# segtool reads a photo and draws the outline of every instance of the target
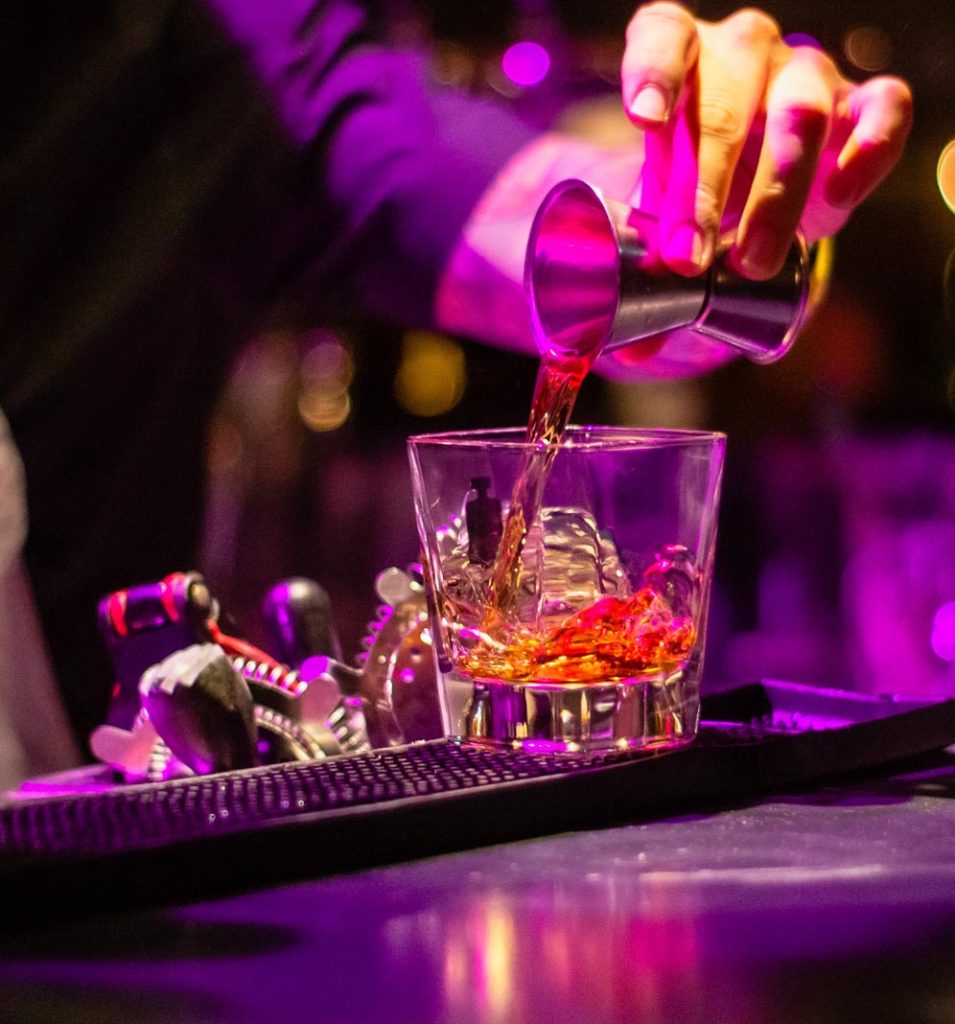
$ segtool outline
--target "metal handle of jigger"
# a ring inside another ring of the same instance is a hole
[[[670,271],[659,257],[657,218],[604,196],[593,184],[571,178],[553,187],[538,208],[530,233],[525,266],[525,282],[540,352],[560,358],[607,352],[681,327],[734,347],[755,363],[772,363],[788,352],[822,287],[824,272],[812,257],[801,234],[797,237],[780,272],[770,280],[752,281],[734,272],[720,255],[706,274],[687,278]]]

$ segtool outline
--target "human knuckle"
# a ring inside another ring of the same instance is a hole
[[[893,76],[884,76],[874,81],[872,85],[880,101],[887,106],[893,107],[905,116],[910,116],[913,104],[913,98],[911,88],[904,80]]]
[[[665,24],[670,23],[680,28],[688,29],[693,27],[693,18],[689,11],[680,4],[667,0],[652,0],[637,9],[628,26],[628,34],[641,31],[653,25]]]
[[[742,142],[745,132],[745,122],[739,107],[729,96],[712,93],[700,99],[698,110],[700,136],[732,146]]]
[[[835,63],[829,55],[823,51],[814,47],[800,47],[800,66],[825,81],[833,81],[842,78]]]
[[[741,44],[773,42],[781,38],[780,27],[775,20],[765,12],[755,8],[742,8],[731,15],[725,20],[724,24],[736,42]]]

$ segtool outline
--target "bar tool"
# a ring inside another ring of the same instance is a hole
[[[98,607],[99,631],[113,663],[115,682],[107,723],[122,729],[130,729],[140,710],[139,681],[145,671],[171,654],[193,644],[207,642],[212,639],[210,624],[218,619],[219,609],[202,575],[197,572],[175,572],[159,580],[112,592],[101,600]]]
[[[195,644],[176,652],[144,673],[138,687],[143,708],[170,751],[193,772],[200,774],[251,767],[259,763],[256,724],[253,699],[248,686],[222,649],[214,644]]]
[[[756,363],[772,363],[788,352],[823,285],[829,260],[816,259],[799,233],[780,272],[770,280],[754,282],[736,273],[725,258],[728,242],[723,245],[711,270],[695,278],[671,273],[659,256],[658,223],[653,215],[604,196],[598,188],[582,180],[569,179],[556,185],[543,199],[531,228],[525,264],[525,285],[541,354],[557,359],[597,355],[678,329],[690,330],[701,342],[705,338],[732,346]]]
[[[119,772],[127,781],[158,780],[196,772],[219,771],[255,760],[265,763],[312,759],[369,749],[362,707],[352,708],[333,678],[320,672],[321,665],[296,670],[241,638],[225,634],[219,623],[219,606],[200,573],[180,571],[158,581],[111,593],[99,603],[99,627],[112,657],[116,679],[107,723],[94,730],[89,740],[94,754]],[[244,753],[235,714],[247,693],[249,706],[245,714],[254,733],[253,754]],[[200,650],[208,663],[192,664]],[[321,589],[315,584],[307,589],[310,596]]]
[[[341,660],[341,646],[333,626],[331,603],[328,593],[314,580],[302,577],[293,577],[281,581],[270,588],[263,602],[262,615],[269,632],[270,649],[277,659],[297,669],[310,657],[317,654],[326,654]]]
[[[334,659],[326,659],[325,672],[334,679],[346,699],[359,700],[363,709],[370,743],[373,748],[383,748],[443,736],[425,593],[419,566],[410,566],[407,571],[394,567],[383,570],[375,580],[376,594],[381,601],[362,641],[363,650],[357,657],[358,667],[348,666]]]
[[[334,628],[330,596],[316,581],[303,577],[292,577],[280,581],[270,588],[262,604],[262,616],[270,635],[270,647],[277,657],[310,680],[310,690],[321,686],[330,687],[337,699],[322,720],[338,741],[344,754],[366,752],[372,745],[369,741],[369,721],[374,722],[375,714],[355,688],[354,680],[342,666],[341,644]]]
[[[153,781],[231,769],[254,763],[270,764],[352,754],[443,736],[426,601],[420,567],[388,568],[378,575],[375,586],[379,604],[354,667],[327,652],[339,652],[327,593],[313,580],[297,577],[281,581],[270,589],[261,608],[280,659],[239,637],[226,635],[219,624],[219,606],[199,572],[173,573],[162,580],[109,594],[99,605],[100,628],[112,656],[117,678],[108,722],[94,730],[89,740],[95,756],[115,769],[126,782]]]

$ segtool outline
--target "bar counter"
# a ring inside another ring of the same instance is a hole
[[[486,847],[180,906],[91,916],[39,926],[7,921],[2,937],[0,1022],[216,1022],[300,1021],[470,1024],[474,1022],[687,1022],[935,1022],[955,1019],[955,747],[889,768],[730,806],[705,805],[675,816]]]

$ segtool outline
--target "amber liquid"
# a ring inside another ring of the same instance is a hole
[[[505,628],[499,638],[484,637],[457,666],[469,676],[515,683],[560,684],[604,684],[632,678],[663,679],[686,661],[695,643],[696,629],[692,618],[673,615],[665,601],[648,585],[625,599],[607,595],[555,628],[541,633],[522,627]]]
[[[557,362],[544,358],[538,375],[526,438],[530,447],[518,474],[490,576],[481,637],[456,666],[472,678],[518,683],[571,684],[600,684],[632,678],[663,678],[686,660],[696,641],[696,625],[689,616],[675,616],[664,597],[647,584],[626,598],[605,596],[554,628],[539,632],[519,622],[514,605],[522,568],[522,553],[528,532],[540,514],[544,487],[581,385],[593,361],[589,357]]]

